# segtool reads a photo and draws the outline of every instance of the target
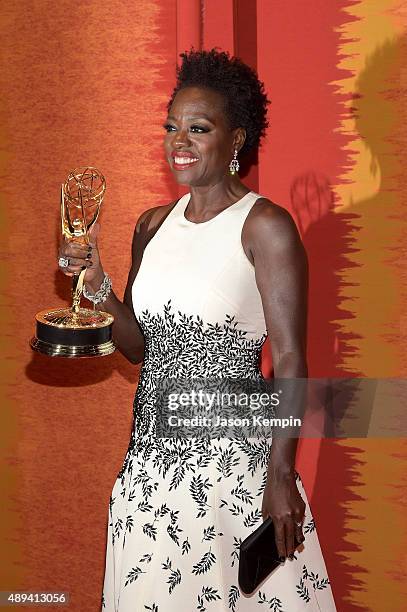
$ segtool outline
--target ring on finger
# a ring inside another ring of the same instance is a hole
[[[69,258],[61,257],[60,256],[58,262],[60,267],[68,267],[70,264]]]

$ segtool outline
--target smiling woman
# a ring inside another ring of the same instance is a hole
[[[179,183],[187,184],[193,187],[202,186],[206,188],[211,185],[216,186],[223,182],[235,149],[238,153],[245,142],[245,130],[241,127],[232,130],[228,119],[225,115],[222,95],[216,91],[194,86],[189,86],[179,90],[172,102],[166,125],[165,150],[171,169],[176,173],[183,172],[175,177]]]
[[[160,381],[167,379],[262,379],[258,358],[266,337],[270,334],[276,378],[306,377],[307,259],[293,219],[285,209],[245,187],[236,172],[236,159],[258,145],[266,127],[267,99],[256,73],[238,59],[214,50],[182,54],[183,61],[169,105],[164,143],[167,159],[176,181],[190,186],[190,192],[173,203],[144,212],[136,225],[133,243],[133,258],[123,304],[112,290],[100,307],[115,315],[113,334],[116,345],[132,363],[143,362],[134,402],[134,420],[130,443],[110,498],[105,577],[101,608],[107,612],[176,612],[180,610],[250,612],[267,606],[276,612],[332,611],[336,609],[313,518],[301,479],[295,468],[296,438],[211,437],[210,428],[204,436],[178,438],[159,436],[162,418],[158,396]],[[281,565],[249,596],[240,591],[237,572],[240,543],[269,515],[273,520]],[[89,290],[96,292],[104,276],[95,236],[92,240],[93,258],[84,278]],[[79,266],[85,254],[72,254],[65,244],[60,256],[74,256]]]

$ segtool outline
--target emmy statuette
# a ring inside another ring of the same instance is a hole
[[[30,345],[33,350],[52,357],[68,357],[72,358],[83,357],[103,356],[111,354],[115,349],[112,339],[112,328],[114,317],[106,312],[80,307],[80,302],[86,269],[72,277],[72,304],[71,308],[46,309],[36,314],[36,335],[30,340]],[[89,231],[98,218],[106,187],[105,178],[96,168],[89,166],[75,169],[69,175],[65,183],[61,185],[61,211],[62,233],[65,238],[82,245],[89,245]]]

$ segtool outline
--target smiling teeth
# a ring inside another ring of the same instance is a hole
[[[198,161],[198,158],[189,158],[175,157],[174,159],[175,163],[180,164],[188,164],[193,162]]]

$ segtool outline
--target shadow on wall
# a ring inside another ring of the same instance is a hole
[[[51,358],[33,352],[32,358],[26,369],[26,376],[35,383],[51,387],[62,387],[67,388],[86,387],[101,382],[110,378],[114,369],[129,382],[132,384],[136,384],[139,374],[140,366],[136,366],[126,361],[124,357],[117,351],[107,358],[84,358],[78,359],[52,358],[52,366],[44,367],[44,360],[48,360],[48,364]]]
[[[405,36],[388,42],[374,50],[357,80],[351,110],[355,119],[355,128],[371,154],[370,172],[373,178],[380,176],[380,184],[376,193],[361,201],[346,203],[346,211],[333,213],[334,196],[329,179],[313,171],[294,179],[291,190],[292,208],[308,254],[310,266],[308,355],[310,377],[382,377],[403,375],[407,370],[406,345],[407,326],[400,325],[400,313],[406,301],[405,289],[406,285],[405,256],[407,213],[401,206],[406,199],[403,175],[406,135],[406,92],[402,88],[401,74],[403,57],[407,57]],[[363,499],[357,492],[359,470],[354,471],[356,460],[366,461],[362,448],[337,445],[328,429],[319,447],[314,488],[311,503],[329,571],[331,567],[337,609],[353,612],[367,609],[349,601],[351,594],[365,587],[361,578],[367,569],[349,562],[349,556],[359,548],[349,540],[349,529],[345,529],[346,508]],[[329,412],[330,400],[327,396],[326,407]],[[342,562],[345,553],[347,560],[346,565]]]

